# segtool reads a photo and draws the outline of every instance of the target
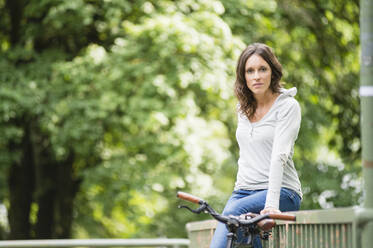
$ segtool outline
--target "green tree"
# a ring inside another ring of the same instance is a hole
[[[283,65],[285,87],[297,86],[299,92],[297,98],[302,106],[302,128],[296,145],[295,160],[304,189],[303,209],[356,205],[361,195],[359,185],[360,161],[358,75],[359,28],[358,23],[359,1],[310,0],[253,1],[231,0],[134,1],[126,0],[98,1],[94,0],[52,1],[0,0],[0,100],[0,199],[9,209],[10,238],[57,238],[94,236],[107,237],[183,236],[185,222],[198,218],[177,210],[176,191],[180,189],[195,193],[208,200],[218,209],[222,208],[232,189],[235,178],[238,149],[235,139],[236,119],[233,89],[235,64],[241,50],[249,43],[259,41],[272,46]]]
[[[199,10],[187,15],[190,5],[164,3],[160,6],[139,2],[139,6],[126,4],[120,1],[110,3],[92,2],[47,1],[26,3],[19,1],[17,6],[7,3],[1,7],[12,21],[13,11],[19,13],[20,24],[12,24],[8,34],[4,31],[1,82],[2,112],[1,127],[5,136],[2,140],[3,154],[3,169],[8,178],[8,191],[3,198],[8,199],[10,238],[65,238],[70,236],[75,204],[78,216],[77,227],[89,230],[91,234],[133,236],[141,227],[155,225],[158,218],[152,218],[157,212],[166,212],[176,204],[174,198],[177,188],[187,188],[196,179],[183,177],[190,173],[190,169],[198,173],[200,165],[212,166],[230,155],[222,149],[230,146],[223,121],[228,121],[231,116],[221,115],[220,109],[230,109],[231,90],[225,82],[231,81],[233,59],[236,47],[228,26],[220,19],[214,8],[207,3],[199,5]],[[184,229],[168,231],[169,222],[174,222],[174,215],[182,215],[171,211],[163,221],[163,228],[158,229],[158,235],[184,233]],[[196,141],[197,134],[202,134],[211,141],[202,142]],[[130,6],[130,10],[126,16],[120,12]],[[184,225],[183,218],[177,218],[179,227]],[[96,223],[96,230],[90,229],[90,221]],[[158,7],[164,10],[159,13],[151,13]],[[224,140],[228,145],[220,145]],[[187,138],[194,135],[194,139]]]

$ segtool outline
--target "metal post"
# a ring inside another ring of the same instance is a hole
[[[362,158],[364,181],[364,192],[365,196],[364,205],[365,210],[369,211],[373,209],[373,0],[360,0],[360,25],[361,57],[360,84],[361,110],[361,129],[362,151]],[[373,222],[371,220],[362,226],[362,247],[367,248],[372,247],[373,241]]]
[[[186,239],[176,239],[158,238],[153,239],[63,239],[29,240],[12,240],[0,241],[0,247],[12,248],[41,247],[160,247],[164,248],[169,247],[182,247],[189,246],[190,241]]]

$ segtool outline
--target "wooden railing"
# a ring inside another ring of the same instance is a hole
[[[361,235],[365,225],[373,220],[373,213],[360,208],[354,207],[352,208],[340,208],[324,210],[314,210],[293,212],[297,218],[297,222],[276,221],[277,225],[273,229],[272,234],[268,241],[262,241],[264,248],[318,248],[322,247],[339,248],[358,248],[362,247],[361,242]],[[206,220],[208,221],[192,222],[187,224],[188,235],[190,242],[190,247],[208,248],[217,223],[215,220]]]

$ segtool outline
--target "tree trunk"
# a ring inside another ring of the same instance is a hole
[[[30,212],[32,200],[32,196],[34,189],[34,154],[32,145],[30,129],[29,125],[26,125],[24,129],[24,134],[20,145],[15,143],[15,142],[9,145],[9,152],[14,153],[21,152],[21,157],[20,161],[15,161],[10,168],[8,180],[10,205],[8,218],[9,220],[10,230],[9,239],[29,239],[31,234],[30,216]]]
[[[8,146],[10,152],[14,153],[19,152],[21,157],[20,161],[15,161],[10,168],[8,180],[10,205],[8,219],[9,217],[10,230],[9,239],[29,239],[33,238],[40,239],[63,238],[70,238],[73,215],[74,200],[79,189],[80,181],[76,179],[73,171],[74,157],[72,152],[63,162],[57,162],[53,152],[46,136],[42,136],[32,135],[31,123],[22,120],[16,123],[28,123],[24,128],[24,134],[20,144],[14,142]],[[34,201],[37,205],[38,209],[36,223],[31,223],[30,219],[31,205]]]
[[[71,231],[73,216],[74,201],[80,185],[80,180],[75,179],[74,174],[73,168],[74,156],[72,151],[67,159],[64,163],[60,164],[58,168],[57,185],[57,194],[58,196],[56,204],[56,209],[55,216],[56,218],[55,235],[56,238],[71,238]]]
[[[36,166],[37,170],[37,182],[38,187],[37,191],[37,203],[39,207],[37,218],[37,222],[35,226],[35,238],[39,239],[62,238],[70,238],[71,234],[71,228],[73,216],[73,205],[75,197],[79,187],[78,181],[74,179],[73,168],[74,157],[71,153],[66,160],[62,162],[52,161],[53,155],[51,151],[47,148],[39,154],[40,158],[45,158]]]
[[[54,215],[56,192],[56,163],[51,161],[52,154],[48,146],[38,153],[39,157],[38,163],[36,165],[36,186],[37,184],[36,193],[36,200],[38,207],[37,217],[37,221],[35,224],[35,238],[40,239],[48,239],[53,238],[52,234],[54,225]]]
[[[24,6],[25,6],[25,1],[23,0],[6,0],[6,7],[8,8],[10,15],[11,23],[10,38],[11,44],[15,45],[16,44],[20,41],[21,22],[22,22]]]

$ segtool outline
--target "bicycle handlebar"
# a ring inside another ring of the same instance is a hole
[[[296,216],[287,214],[280,213],[278,214],[268,214],[268,217],[272,219],[285,220],[292,221],[296,221]]]
[[[187,207],[190,211],[195,213],[199,213],[203,211],[203,210],[207,211],[210,215],[219,221],[225,223],[232,221],[245,225],[255,223],[263,230],[267,229],[271,229],[275,224],[273,220],[277,219],[279,220],[292,221],[296,221],[296,216],[288,214],[278,213],[280,214],[267,214],[261,215],[249,213],[247,214],[252,219],[246,220],[248,219],[240,219],[239,217],[231,216],[224,216],[219,214],[207,204],[207,202],[191,194],[179,191],[177,193],[177,197],[184,200],[201,205],[203,205],[199,209],[195,210],[191,210],[191,209]]]
[[[203,204],[205,201],[193,195],[183,192],[179,191],[178,193],[177,191],[177,197],[181,199],[189,201],[193,203],[199,204]]]
[[[294,215],[286,214],[282,213],[274,214],[263,214],[261,215],[253,213],[248,213],[243,215],[244,216],[246,215],[252,218],[260,216],[262,216],[266,219],[274,219],[283,220],[292,221],[296,221],[296,216]]]

